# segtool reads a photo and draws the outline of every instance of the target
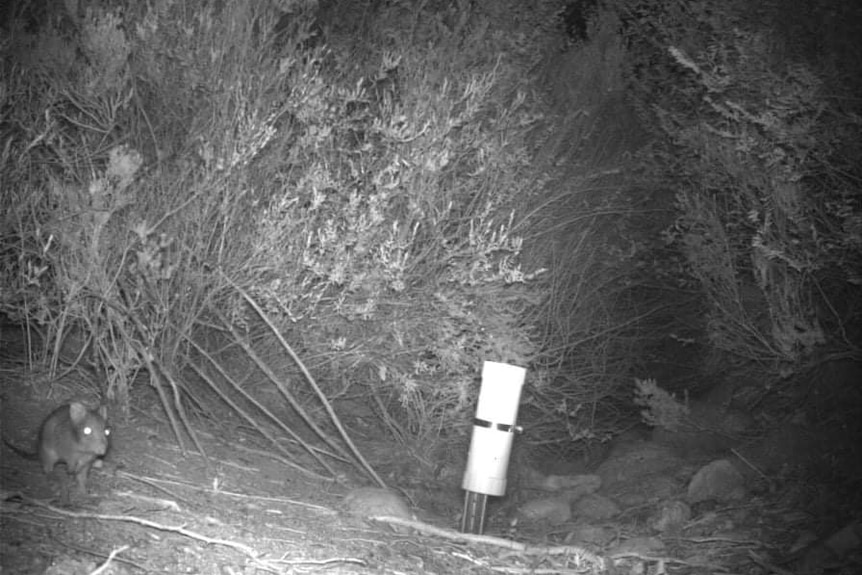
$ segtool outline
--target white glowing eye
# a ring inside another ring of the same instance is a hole
[[[111,434],[111,430],[109,429],[105,429],[104,433],[107,437],[108,436]]]
[[[84,435],[88,435],[92,434],[92,428],[88,426],[84,428],[83,429],[83,433]]]

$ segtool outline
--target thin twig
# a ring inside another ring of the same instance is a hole
[[[122,547],[115,549],[111,551],[108,557],[103,564],[99,566],[96,570],[92,571],[90,575],[99,575],[105,572],[112,562],[117,555],[122,552],[126,551],[129,547],[129,545],[123,545]]]
[[[603,570],[605,566],[605,559],[581,547],[568,545],[564,546],[533,546],[515,541],[493,536],[464,533],[431,525],[418,521],[389,516],[374,516],[367,519],[410,528],[418,532],[457,541],[464,541],[503,548],[523,554],[529,555],[550,556],[562,555],[575,556],[599,570]]]
[[[272,322],[269,317],[253,298],[222,271],[220,275],[236,290],[240,293],[246,301],[256,312],[267,325],[302,373],[315,393],[344,441],[349,447],[351,452],[373,479],[382,487],[386,487],[386,485],[355,445],[335,412],[330,402],[297,354],[286,341]],[[312,419],[309,424],[314,431],[324,440],[328,440],[328,436],[318,429]],[[338,449],[336,445],[330,444],[333,448]]]
[[[280,569],[272,562],[259,559],[261,553],[248,545],[235,541],[207,536],[198,532],[187,529],[183,526],[170,526],[134,516],[124,516],[93,513],[72,511],[50,505],[24,496],[22,500],[31,505],[49,510],[59,515],[81,519],[92,519],[104,521],[112,521],[136,524],[161,531],[176,533],[192,539],[200,541],[210,545],[220,545],[238,551],[247,557],[259,568],[272,573],[281,573]]]
[[[237,332],[226,317],[217,309],[213,309],[213,313],[217,316],[228,329],[235,340],[249,357],[277,388],[293,409],[314,432],[319,437],[334,449],[343,453],[343,449],[338,446],[324,431],[319,428],[314,421],[302,407],[296,398],[264,361],[254,350]],[[301,438],[297,432],[285,425],[280,426],[313,457],[333,476],[337,475],[334,469],[313,449],[309,443]],[[275,422],[281,423],[276,417]]]
[[[290,435],[312,455],[323,467],[328,469],[326,465],[317,454],[320,450],[316,449],[302,440],[297,433],[286,425],[268,409],[237,383],[233,379],[198,343],[183,335],[198,352],[203,357],[232,385],[233,389],[249,402],[256,407],[274,423]],[[295,457],[280,445],[273,435],[271,434],[213,381],[196,363],[192,362],[190,366],[217,395],[273,445],[287,458]],[[317,478],[323,478],[323,476],[292,461],[283,461],[289,466],[307,475]]]

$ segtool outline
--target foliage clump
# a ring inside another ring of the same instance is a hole
[[[712,349],[771,367],[775,374],[805,363],[825,344],[847,350],[849,342],[839,334],[860,320],[859,309],[846,301],[847,294],[858,291],[858,270],[862,264],[859,229],[858,164],[854,159],[861,127],[858,117],[838,104],[842,85],[817,70],[824,54],[797,54],[783,48],[793,42],[769,23],[769,10],[759,13],[740,3],[724,4],[672,2],[653,13],[665,15],[635,22],[631,33],[646,50],[642,62],[661,62],[648,73],[634,66],[630,77],[645,120],[659,136],[643,158],[654,181],[675,190],[677,218],[665,231],[665,241],[683,254],[683,263],[669,274],[677,276],[679,287],[698,286],[709,310],[706,331]]]
[[[261,371],[247,369],[221,338],[257,342],[265,326],[244,297],[247,293],[306,358],[331,392],[366,398],[403,439],[436,437],[442,429],[466,429],[482,359],[528,364],[535,347],[519,313],[535,298],[529,286],[534,276],[521,270],[521,214],[543,183],[531,168],[527,137],[542,117],[526,73],[542,39],[534,20],[551,17],[514,3],[486,8],[421,5],[420,13],[362,3],[201,2],[192,12],[182,3],[162,1],[145,4],[113,4],[60,14],[32,30],[17,21],[9,44],[4,109],[16,110],[5,119],[4,183],[3,212],[3,312],[41,332],[55,363],[71,339],[83,339],[76,351],[108,379],[99,390],[126,402],[135,374],[144,368],[171,393],[196,393],[192,381],[178,378],[184,370],[238,386],[267,379]],[[266,359],[284,377],[295,371],[285,358]],[[532,23],[526,32],[511,36],[505,27]]]

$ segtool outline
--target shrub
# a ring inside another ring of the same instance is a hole
[[[715,348],[765,364],[789,366],[805,360],[829,337],[823,323],[842,322],[835,314],[838,291],[824,292],[823,280],[841,273],[852,284],[859,265],[859,203],[853,192],[855,176],[837,166],[848,164],[848,143],[857,137],[860,122],[834,106],[823,79],[805,61],[788,59],[780,47],[783,41],[742,8],[733,4],[720,7],[697,3],[688,6],[671,20],[650,19],[664,52],[652,51],[653,58],[663,57],[661,83],[642,75],[633,77],[647,118],[663,136],[651,150],[652,173],[676,190],[678,218],[665,237],[685,254],[686,266],[675,273],[696,279],[709,303],[708,337]],[[698,34],[685,33],[684,23]],[[838,338],[830,338],[832,344],[843,345]]]

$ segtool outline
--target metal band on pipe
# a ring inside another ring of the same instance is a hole
[[[509,433],[522,433],[522,427],[516,425],[495,423],[478,418],[474,418],[473,423],[474,426],[493,429]]]

